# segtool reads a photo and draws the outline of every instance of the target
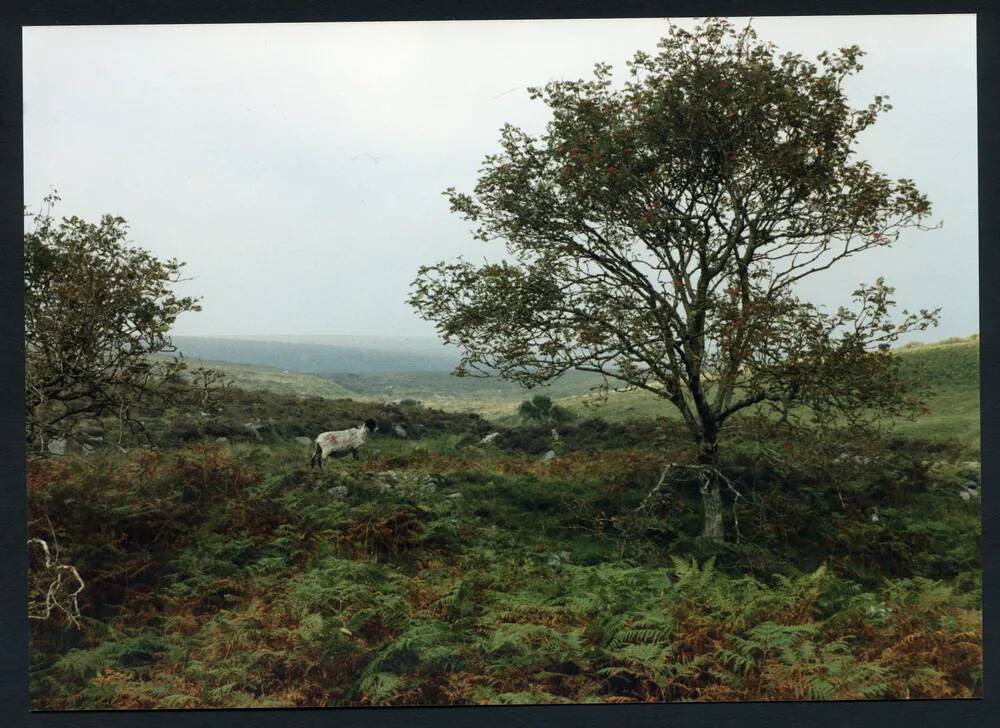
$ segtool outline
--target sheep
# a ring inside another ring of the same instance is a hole
[[[377,426],[376,419],[369,418],[361,425],[347,430],[324,432],[317,436],[315,440],[315,448],[310,461],[310,467],[322,467],[323,458],[340,458],[352,453],[354,459],[358,459],[358,450],[364,443],[369,432],[374,432]]]

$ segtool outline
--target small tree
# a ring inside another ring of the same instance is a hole
[[[574,369],[599,373],[618,387],[647,390],[675,406],[696,443],[703,472],[717,472],[719,432],[742,410],[769,410],[785,421],[819,425],[835,421],[866,422],[907,411],[915,403],[897,373],[897,360],[887,346],[904,334],[936,323],[936,311],[891,317],[893,289],[880,278],[853,291],[855,306],[828,313],[797,297],[797,283],[857,254],[894,244],[905,227],[922,227],[931,205],[909,179],[891,180],[854,156],[856,139],[890,105],[879,95],[866,107],[854,110],[847,104],[843,81],[862,69],[857,46],[819,55],[816,64],[757,40],[751,27],[736,31],[726,20],[711,19],[691,33],[672,26],[655,56],[639,51],[629,64],[631,80],[618,90],[612,86],[610,66],[598,63],[591,81],[554,81],[529,93],[549,106],[552,116],[545,133],[537,138],[509,124],[501,131],[501,152],[486,157],[473,195],[447,190],[452,210],[476,224],[475,236],[482,241],[504,240],[511,261],[475,266],[462,260],[421,267],[409,301],[464,353],[457,373],[493,372],[532,387]],[[704,536],[724,540],[719,476],[703,479]]]
[[[546,395],[534,395],[532,399],[523,401],[519,407],[518,412],[524,419],[548,426],[566,422],[572,419],[572,412],[552,402],[551,398]]]
[[[200,310],[195,298],[175,296],[170,287],[179,281],[183,262],[158,260],[146,250],[126,244],[127,226],[121,217],[104,216],[96,225],[72,216],[57,222],[49,213],[57,198],[53,192],[41,213],[27,216],[34,222],[24,237],[26,382],[25,397],[28,448],[43,454],[52,437],[73,437],[80,422],[113,415],[123,427],[142,428],[137,410],[144,405],[166,406],[177,394],[176,388],[162,386],[164,381],[187,368],[180,358],[152,358],[175,351],[166,333],[181,313]]]

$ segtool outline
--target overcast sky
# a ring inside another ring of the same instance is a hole
[[[450,213],[441,191],[451,185],[470,191],[482,156],[497,150],[498,129],[507,121],[537,133],[547,120],[544,104],[527,99],[526,86],[589,76],[595,61],[610,61],[624,76],[624,62],[638,49],[653,51],[667,24],[665,19],[27,28],[24,34],[25,202],[35,210],[50,186],[62,195],[56,213],[92,219],[109,212],[128,219],[133,241],[160,256],[185,260],[190,281],[180,290],[202,296],[203,312],[183,315],[174,333],[190,335],[276,334],[433,335],[433,327],[415,316],[404,301],[418,266],[463,254],[471,260],[497,257],[501,247],[472,241],[468,224]],[[832,270],[805,291],[813,300],[834,306],[847,301],[856,284],[883,275],[897,287],[897,301],[908,308],[943,306],[942,324],[927,339],[978,332],[975,21],[972,15],[757,18],[752,22],[762,38],[807,55],[856,43],[866,50],[865,69],[848,87],[856,106],[886,92],[894,108],[865,134],[860,154],[891,177],[911,177],[930,198],[942,230],[907,232],[895,248],[863,255]]]

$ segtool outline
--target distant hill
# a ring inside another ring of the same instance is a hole
[[[348,397],[371,400],[418,399],[428,405],[452,411],[472,411],[491,418],[514,421],[518,403],[536,393],[545,393],[582,417],[598,416],[611,420],[677,415],[671,406],[645,392],[613,393],[603,402],[586,395],[601,379],[595,375],[571,371],[546,387],[526,390],[514,383],[496,378],[455,377],[451,373],[458,356],[432,339],[381,337],[309,337],[211,338],[174,336],[174,340],[185,356],[225,370],[239,387],[331,397]],[[952,437],[967,441],[975,449],[979,443],[979,336],[928,344],[912,344],[899,349],[904,368],[920,374],[936,392],[929,400],[930,413],[911,422],[898,422],[896,429],[902,434],[929,438]]]
[[[317,335],[249,334],[247,335],[235,335],[204,337],[224,341],[235,341],[272,342],[284,344],[308,344],[369,350],[382,352],[415,354],[433,357],[448,357],[457,361],[458,355],[456,348],[447,346],[436,337],[424,336],[333,335]]]
[[[496,377],[456,377],[449,372],[437,371],[417,371],[362,374],[332,374],[330,378],[347,389],[360,395],[418,399],[439,406],[448,408],[450,401],[468,408],[477,402],[482,404],[519,403],[535,394],[545,394],[553,398],[588,392],[601,382],[601,377],[594,374],[570,371],[546,386],[541,386],[528,390],[516,383]]]
[[[978,451],[980,435],[980,344],[978,335],[965,338],[953,338],[937,343],[908,345],[897,350],[905,374],[918,376],[930,386],[933,393],[928,399],[929,413],[910,421],[902,420],[896,423],[894,429],[898,434],[929,439],[957,439],[967,443],[971,451]],[[648,392],[635,391],[624,393],[612,393],[603,403],[581,394],[571,394],[559,398],[557,402],[582,417],[596,416],[615,421],[661,416],[679,418],[676,409]],[[493,417],[512,417],[514,409],[510,406],[489,411]]]
[[[394,372],[430,371],[447,372],[453,369],[459,356],[433,340],[411,340],[402,337],[394,347],[392,338],[384,337],[320,337],[331,340],[339,338],[345,343],[337,344],[305,342],[289,336],[287,341],[222,337],[200,337],[174,336],[172,340],[185,357],[208,360],[269,367],[307,374],[325,375],[350,373],[363,374]]]
[[[356,393],[350,391],[328,378],[257,365],[229,363],[192,357],[187,357],[188,364],[195,367],[201,366],[223,372],[234,386],[247,390],[262,390],[280,394],[337,399],[345,398],[360,399]]]

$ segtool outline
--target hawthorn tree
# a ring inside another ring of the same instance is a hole
[[[58,221],[49,213],[58,196],[52,193],[40,214],[28,215],[33,224],[24,236],[25,324],[25,392],[26,434],[29,450],[43,454],[51,438],[76,438],[80,424],[104,417],[115,417],[122,428],[141,428],[140,408],[165,407],[188,394],[185,389],[163,385],[186,369],[186,363],[178,357],[153,357],[175,351],[167,332],[181,312],[201,310],[195,298],[175,296],[171,287],[180,280],[183,263],[173,260],[159,260],[147,251],[127,244],[127,226],[123,218],[106,215],[93,224],[72,216]],[[217,378],[212,371],[198,369],[194,378],[207,386]]]
[[[570,411],[552,402],[550,396],[538,394],[527,400],[523,401],[518,409],[518,414],[527,420],[547,426],[568,422],[573,416]]]
[[[891,180],[855,155],[857,137],[890,107],[882,95],[861,109],[848,105],[844,81],[863,68],[857,46],[819,54],[815,63],[759,40],[751,27],[737,29],[724,19],[707,19],[691,33],[673,25],[653,56],[639,51],[628,64],[629,81],[615,88],[608,64],[596,64],[592,80],[554,81],[528,92],[552,111],[545,133],[536,137],[508,124],[501,131],[500,152],[486,157],[472,195],[446,190],[452,209],[474,223],[478,240],[506,242],[507,261],[477,266],[462,260],[421,267],[408,301],[464,354],[457,374],[495,373],[530,387],[574,369],[599,373],[618,388],[648,390],[676,407],[697,447],[704,512],[704,537],[724,541],[718,440],[723,427],[742,411],[768,412],[771,418],[797,423],[861,422],[906,412],[916,404],[887,346],[908,332],[936,324],[936,310],[893,316],[892,288],[880,278],[853,291],[854,305],[829,313],[799,297],[798,282],[858,254],[895,243],[905,228],[923,228],[931,206],[910,179]]]

